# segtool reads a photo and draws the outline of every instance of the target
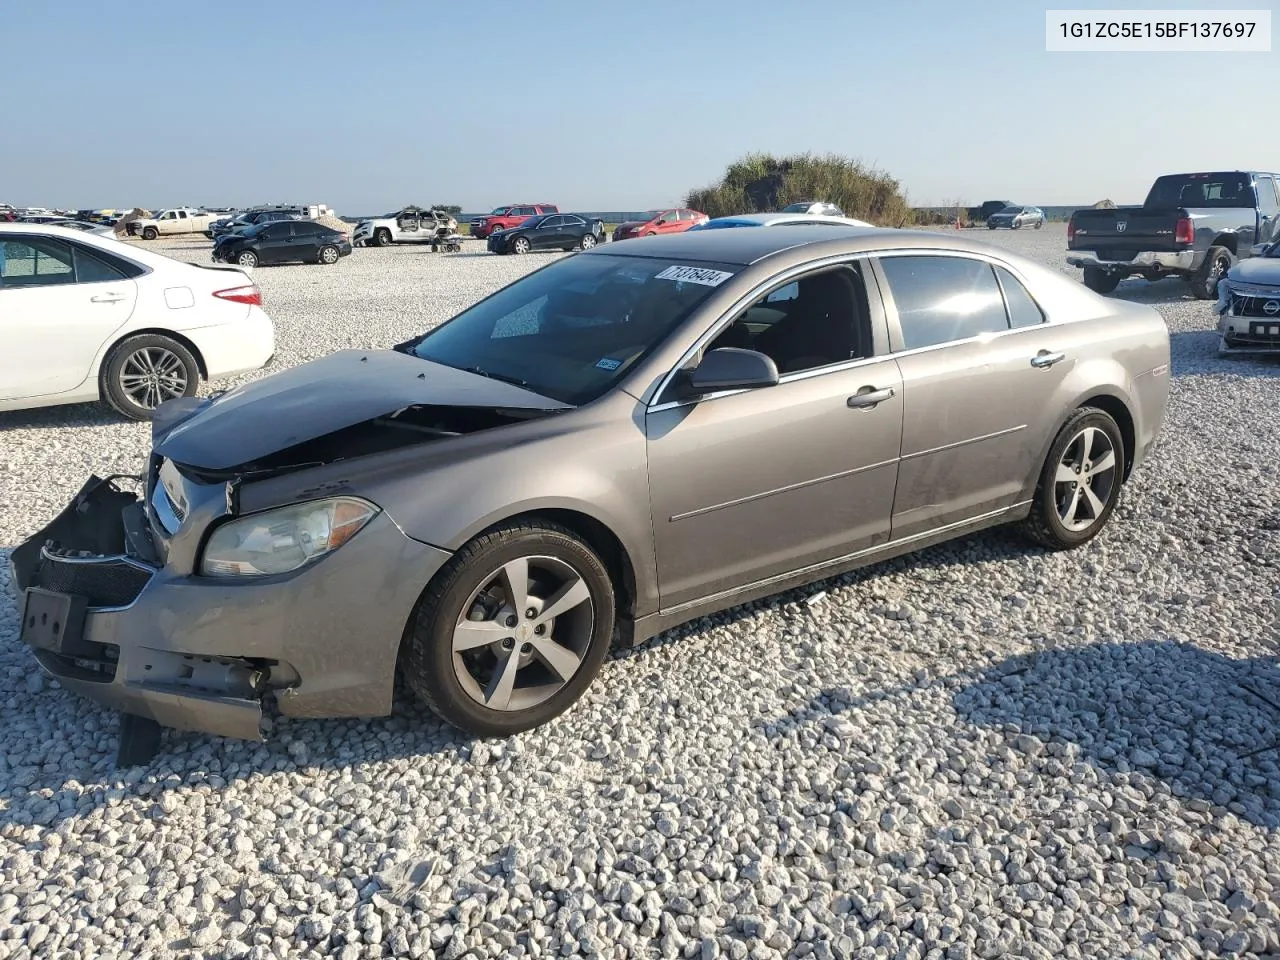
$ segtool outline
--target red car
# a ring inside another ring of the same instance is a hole
[[[683,232],[698,223],[704,222],[709,219],[707,215],[698,211],[681,208],[656,211],[649,211],[648,219],[624,222],[616,227],[611,238],[615,241],[641,236],[648,236]]]
[[[517,204],[500,206],[486,216],[473,219],[470,224],[470,232],[472,237],[484,239],[495,232],[516,227],[532,216],[547,214],[558,213],[558,207],[553,204],[540,203],[542,204]]]

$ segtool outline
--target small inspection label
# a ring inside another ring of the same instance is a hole
[[[1230,10],[1144,10],[1046,10],[1046,50],[1050,52],[1271,52],[1271,9]]]

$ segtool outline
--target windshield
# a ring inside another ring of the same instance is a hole
[[[706,221],[689,229],[713,229],[760,226],[761,225],[758,221],[730,218],[724,218]]]
[[[535,392],[564,403],[582,405],[604,394],[634,365],[664,341],[719,285],[741,268],[722,264],[683,264],[673,260],[594,254],[568,257],[511,284],[425,335],[409,352],[421,358],[521,385]]]
[[[1251,180],[1247,174],[1233,172],[1161,176],[1156,180],[1144,204],[1148,207],[1237,208],[1256,206]]]
[[[1016,205],[1009,205],[1001,209],[998,213],[1007,214],[1016,214],[1021,212],[1022,208]]]
[[[495,209],[491,212],[490,216],[501,216],[506,214],[510,207],[500,207]]]

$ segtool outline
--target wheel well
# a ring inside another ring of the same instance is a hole
[[[1127,480],[1132,469],[1136,440],[1135,427],[1129,411],[1124,402],[1114,396],[1106,395],[1099,395],[1083,402],[1081,408],[1092,407],[1107,413],[1115,420],[1121,431],[1125,451],[1123,479]]]
[[[566,528],[578,535],[600,558],[608,571],[619,599],[618,612],[621,619],[633,617],[637,590],[634,568],[625,548],[615,534],[606,525],[592,517],[576,511],[563,509],[544,509],[513,517],[509,520],[548,520]]]
[[[1233,234],[1225,234],[1217,237],[1213,240],[1212,245],[1227,248],[1234,256],[1237,252],[1238,244],[1238,238]]]
[[[121,343],[133,337],[143,335],[153,335],[166,337],[184,346],[195,358],[201,377],[208,381],[208,372],[206,363],[201,353],[194,343],[183,335],[170,330],[159,328],[146,328],[131,331],[117,339],[103,355],[103,363],[99,371],[100,379],[108,359]]]

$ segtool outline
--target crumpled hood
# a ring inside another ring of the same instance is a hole
[[[1280,286],[1280,258],[1255,256],[1240,261],[1232,267],[1228,274],[1228,279],[1246,283],[1266,284]]]
[[[211,470],[226,470],[330,433],[414,406],[441,406],[548,410],[570,409],[567,405],[520,387],[390,350],[346,350],[234,388],[214,398],[188,398],[160,404],[152,420],[154,451],[180,464]]]

